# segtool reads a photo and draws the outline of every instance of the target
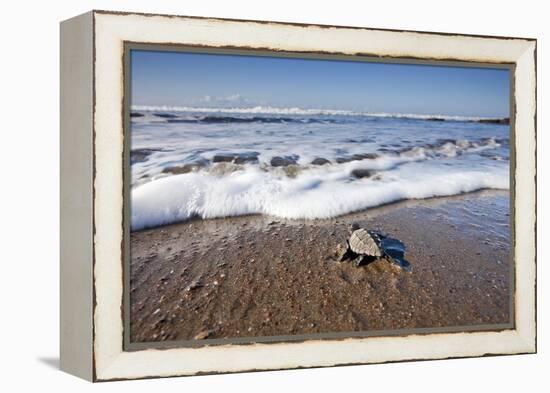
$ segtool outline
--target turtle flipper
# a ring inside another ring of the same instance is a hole
[[[384,258],[388,260],[390,262],[396,265],[402,269],[409,272],[412,270],[410,263],[403,258],[401,258],[398,256],[393,256],[388,253],[385,253]]]
[[[346,241],[346,248],[344,252],[339,256],[338,261],[341,262],[348,260],[352,260],[356,258],[357,256],[357,254],[351,250],[350,246],[348,241]]]
[[[359,255],[354,262],[355,262],[356,266],[364,266],[369,265],[369,264],[374,262],[379,259],[379,257],[367,255]]]

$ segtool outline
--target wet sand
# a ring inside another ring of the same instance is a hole
[[[130,292],[130,342],[136,342],[273,336],[480,325],[508,323],[511,319],[510,306],[509,219],[508,192],[485,191],[456,197],[402,202],[328,220],[303,220],[293,221],[263,216],[250,216],[194,221],[131,233]],[[363,267],[335,261],[337,244],[344,244],[353,222],[367,228],[380,230],[403,242],[407,248],[405,256],[413,270],[408,273],[382,259]]]

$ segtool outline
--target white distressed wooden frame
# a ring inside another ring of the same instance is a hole
[[[408,360],[524,353],[536,352],[536,156],[536,39],[486,37],[263,22],[136,14],[128,14],[94,11],[61,23],[61,30],[61,311],[61,368],[80,377],[95,381],[195,374],[326,366]],[[122,243],[123,225],[123,61],[124,42],[171,44],[195,46],[248,48],[307,53],[328,53],[436,60],[515,64],[515,114],[512,118],[515,122],[515,216],[515,329],[492,332],[446,333],[390,337],[351,338],[339,340],[312,340],[301,343],[280,343],[124,351],[122,310],[123,284]]]

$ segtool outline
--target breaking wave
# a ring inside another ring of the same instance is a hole
[[[132,189],[132,200],[131,229],[137,230],[184,221],[194,217],[206,219],[251,214],[263,214],[292,219],[316,219],[333,217],[404,199],[419,199],[440,196],[447,196],[489,188],[494,189],[509,189],[508,171],[497,168],[484,170],[468,170],[450,173],[435,170],[430,173],[423,171],[397,171],[377,179],[372,178],[352,180],[347,167],[332,171],[324,168],[305,172],[293,178],[279,175],[273,172],[267,172],[258,167],[248,167],[221,177],[202,172],[183,174],[160,178]]]

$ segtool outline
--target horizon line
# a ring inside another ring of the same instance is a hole
[[[154,111],[190,112],[211,113],[257,114],[304,115],[337,115],[348,116],[381,117],[409,118],[416,119],[431,119],[466,120],[502,120],[509,119],[509,116],[489,116],[467,115],[455,115],[435,113],[412,113],[390,112],[374,112],[343,109],[323,108],[304,108],[296,106],[284,107],[265,105],[235,106],[215,106],[210,107],[206,106],[170,105],[147,105],[138,104],[129,106],[131,110]]]

